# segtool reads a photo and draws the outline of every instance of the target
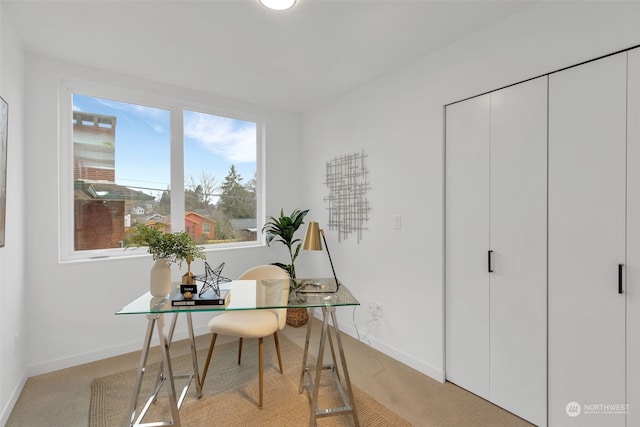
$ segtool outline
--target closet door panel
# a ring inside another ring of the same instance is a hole
[[[572,417],[566,411],[568,403],[595,404],[625,403],[625,294],[618,294],[618,266],[625,263],[626,105],[626,54],[620,54],[550,75],[549,88],[549,307],[549,424],[553,426],[624,426],[625,416],[585,413]]]
[[[627,158],[627,258],[626,281],[627,323],[627,400],[628,404],[627,426],[640,426],[640,406],[636,403],[640,401],[640,372],[640,47],[628,52],[628,63]]]
[[[489,96],[482,96],[448,106],[446,110],[446,251],[446,376],[448,380],[487,399],[489,394],[489,277],[487,270],[487,256],[489,233]]]
[[[546,425],[547,291],[547,269],[546,264],[547,226],[547,76],[491,93],[491,147],[490,244],[494,257],[490,297],[490,401],[540,426]]]

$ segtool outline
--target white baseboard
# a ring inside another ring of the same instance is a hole
[[[42,374],[79,365],[125,354],[130,352],[141,351],[144,338],[142,335],[139,340],[133,341],[116,346],[102,349],[91,352],[49,361],[36,365],[28,366],[27,371],[28,377]],[[187,329],[181,330],[176,329],[173,339],[173,342],[189,338]],[[194,336],[210,333],[205,325],[200,327],[194,327]]]
[[[349,323],[341,322],[339,325],[342,333],[346,333],[353,338],[365,344],[406,365],[428,376],[441,383],[445,383],[445,374],[443,370],[422,362],[395,348],[387,345],[372,337],[360,337],[359,333],[353,325]],[[321,314],[315,313],[313,316],[321,320]]]
[[[20,380],[15,388],[12,393],[10,397],[2,409],[2,411],[0,414],[0,425],[5,426],[14,407],[23,389],[28,377],[26,371],[22,376]]]
[[[360,341],[396,360],[442,383],[445,383],[445,376],[444,371],[424,363],[393,347],[387,345],[370,336],[365,339],[360,339]],[[343,332],[358,340],[358,335],[354,327],[347,326],[340,326],[341,332]]]
[[[4,426],[8,421],[10,415],[29,377],[59,370],[124,354],[141,350],[143,343],[144,337],[140,337],[140,340],[130,342],[120,345],[91,352],[49,361],[36,365],[29,366],[23,374],[20,380],[0,413],[0,426]],[[173,340],[177,341],[188,338],[188,331],[186,330],[176,330],[174,334]],[[194,335],[208,334],[209,332],[206,326],[194,327]]]
[[[6,423],[4,416],[8,417],[28,377],[42,374],[128,353],[141,350],[143,337],[141,339],[115,346],[46,362],[28,367],[19,386],[12,397],[12,401],[3,409],[7,414],[2,413],[3,419]],[[371,337],[359,337],[359,333],[352,324],[341,325],[341,331],[398,361],[442,383],[445,383],[445,375],[443,370],[422,362],[399,350]],[[175,331],[173,340],[177,341],[189,338],[187,328]],[[206,325],[194,326],[194,335],[197,336],[209,333]],[[315,316],[321,316],[317,312]]]

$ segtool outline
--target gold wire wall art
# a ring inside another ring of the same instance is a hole
[[[329,214],[328,229],[338,231],[338,241],[348,238],[350,234],[355,234],[358,244],[362,238],[363,230],[365,230],[364,224],[367,220],[370,207],[367,197],[367,192],[370,188],[367,179],[367,170],[365,166],[366,155],[362,152],[338,156],[326,163],[326,171],[325,184],[328,189],[328,195],[324,198]]]

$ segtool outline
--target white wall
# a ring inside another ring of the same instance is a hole
[[[267,215],[299,207],[311,209],[308,219],[326,223],[324,165],[335,156],[365,149],[371,187],[369,198],[373,209],[361,244],[352,239],[338,243],[335,232],[326,232],[337,273],[363,304],[370,300],[383,303],[383,320],[369,325],[365,308],[357,308],[352,324],[352,309],[338,309],[342,329],[356,336],[356,324],[362,340],[438,380],[444,378],[443,289],[443,108],[445,104],[640,43],[640,4],[636,2],[541,2],[513,17],[304,115],[304,121],[297,115],[78,66],[35,55],[26,55],[24,83],[25,131],[10,129],[8,246],[0,251],[0,329],[0,399],[2,411],[11,406],[12,391],[20,388],[26,367],[35,374],[140,348],[145,323],[143,318],[115,316],[114,312],[147,289],[150,258],[107,260],[68,264],[58,264],[57,112],[58,82],[61,77],[86,79],[207,102],[267,116]],[[0,61],[0,94],[10,102],[12,124],[24,118],[14,112],[21,106],[22,70],[19,46],[3,21]],[[257,263],[282,259],[283,253],[274,247],[208,252],[209,262],[227,261],[227,273],[232,276]],[[329,267],[325,255],[302,253],[298,267],[300,275],[327,275]],[[402,231],[392,230],[392,215],[402,215]],[[208,316],[196,318],[196,331],[202,333]],[[22,346],[14,356],[14,334],[22,336]],[[28,248],[25,278],[22,272],[24,247]],[[16,149],[22,140],[28,159]],[[29,298],[22,302],[25,282]]]
[[[327,223],[328,215],[322,199],[327,193],[324,183],[324,162],[338,155],[365,150],[371,186],[369,199],[372,207],[363,240],[358,245],[354,239],[338,243],[335,231],[326,231],[337,273],[362,303],[372,300],[383,303],[383,320],[369,324],[366,306],[355,311],[355,323],[361,335],[369,329],[365,341],[422,372],[440,380],[444,380],[443,202],[443,105],[543,74],[640,43],[640,2],[541,2],[510,18],[330,103],[305,114],[304,130],[305,200],[320,223]],[[317,274],[328,271],[326,261],[304,256],[304,268]],[[355,335],[351,309],[343,309],[338,313],[342,328]],[[402,215],[402,231],[393,230],[392,215]]]
[[[23,117],[23,77],[24,57],[21,46],[10,23],[0,11],[0,94],[9,106],[7,189],[7,201],[5,246],[0,249],[0,426],[4,424],[26,380],[26,332],[24,325],[26,317],[24,312],[26,289],[24,276],[25,258],[25,187]]]
[[[25,310],[28,321],[28,358],[29,374],[36,374],[121,353],[140,349],[147,321],[143,316],[114,316],[115,312],[148,289],[149,271],[152,265],[149,255],[135,258],[106,259],[62,264],[58,262],[58,146],[59,142],[58,103],[60,78],[76,79],[123,87],[127,89],[185,99],[201,104],[209,103],[222,109],[245,112],[266,119],[266,194],[268,215],[277,215],[281,207],[294,209],[301,196],[301,184],[290,176],[297,175],[300,165],[301,116],[167,86],[59,61],[32,54],[26,54],[25,99],[28,116],[25,136],[27,153],[36,153],[25,162],[28,260],[26,277],[29,295]],[[249,267],[260,263],[277,261],[286,255],[277,248],[258,247],[254,248],[209,251],[206,255],[210,263],[226,262],[225,274],[233,278]],[[210,314],[194,317],[196,332],[205,333]],[[186,325],[179,321],[176,338],[186,337]],[[175,281],[183,274],[176,266],[172,269]],[[203,271],[202,261],[198,260],[193,267],[193,271]],[[282,152],[289,153],[290,157],[281,156]]]

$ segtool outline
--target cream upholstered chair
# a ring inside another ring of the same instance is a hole
[[[282,362],[277,332],[285,327],[287,308],[283,309],[264,309],[231,311],[220,314],[209,321],[208,327],[212,335],[211,341],[201,381],[203,386],[211,359],[217,336],[221,335],[239,337],[238,364],[241,362],[243,338],[259,338],[259,408],[263,409],[263,365],[264,353],[263,338],[273,334],[276,349],[280,372],[283,373]],[[248,270],[239,277],[240,280],[276,279],[289,279],[288,273],[280,267],[273,265],[261,265]],[[286,291],[281,298],[280,304],[286,305],[288,296]]]

